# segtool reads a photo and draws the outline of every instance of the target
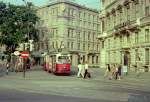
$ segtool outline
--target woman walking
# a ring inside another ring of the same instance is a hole
[[[91,78],[91,75],[89,71],[88,70],[88,62],[86,60],[84,67],[85,71],[84,73],[84,77],[85,79],[87,75],[88,78]]]
[[[107,64],[107,67],[105,72],[104,77],[108,77],[109,81],[110,80],[112,79],[112,75],[111,64]]]
[[[119,80],[121,80],[121,71],[122,67],[121,69],[122,66],[119,64],[117,65],[116,63],[116,78],[114,79]]]

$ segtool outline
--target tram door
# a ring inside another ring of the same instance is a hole
[[[51,58],[52,68],[52,72],[55,72],[56,58],[56,55],[52,55]]]

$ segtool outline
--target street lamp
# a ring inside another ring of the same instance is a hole
[[[29,47],[30,45],[29,50],[30,52],[33,51],[33,40],[31,40],[33,39],[29,40]]]
[[[27,20],[28,18],[27,23],[27,36],[28,46],[28,48],[29,46],[28,51],[32,51],[33,49],[33,40],[31,39],[30,41],[30,33],[29,29],[30,31],[30,26],[33,26],[33,23],[28,21],[29,19],[29,10],[27,14]],[[27,3],[26,0],[22,0],[25,4],[28,9],[29,7],[28,1]]]

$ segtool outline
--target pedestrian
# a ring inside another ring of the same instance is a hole
[[[30,60],[31,59],[27,58],[26,63],[26,68],[29,69],[30,69],[31,64],[30,66]]]
[[[124,55],[123,70],[123,74],[126,76],[128,73],[128,56],[126,52]]]
[[[83,63],[80,62],[78,65],[78,70],[77,77],[79,78],[80,77],[84,77],[84,73],[83,70],[84,72],[84,67]]]
[[[111,72],[112,78],[116,77],[116,69],[115,64],[112,64],[111,67]]]
[[[88,69],[88,62],[86,60],[84,67],[85,72],[84,73],[84,78],[85,80],[86,76],[89,78],[91,78],[91,75]]]
[[[123,75],[127,76],[128,71],[128,67],[129,66],[125,65],[123,67]]]
[[[8,75],[9,70],[10,66],[10,65],[8,61],[6,64],[6,74]]]
[[[116,64],[114,65],[115,69],[115,78],[117,81],[118,77],[118,64]]]
[[[121,80],[121,71],[122,67],[121,64],[117,64],[116,67],[116,80]]]
[[[104,77],[108,77],[109,80],[113,79],[112,78],[111,65],[112,64],[108,64],[105,66],[107,66],[104,76]]]

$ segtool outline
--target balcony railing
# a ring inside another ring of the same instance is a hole
[[[141,20],[141,24],[143,25],[148,24],[150,24],[150,16],[145,16],[147,17],[143,17]]]

